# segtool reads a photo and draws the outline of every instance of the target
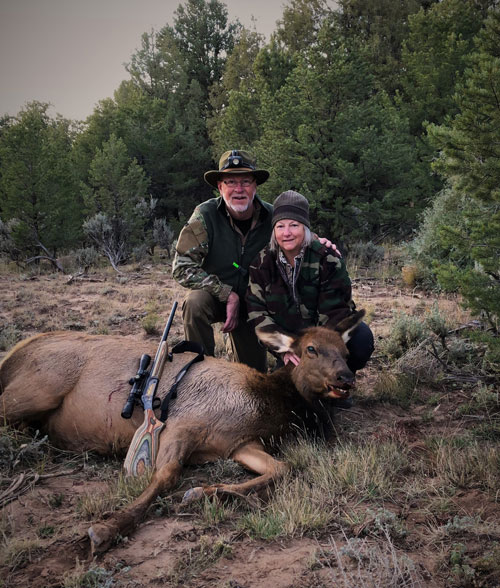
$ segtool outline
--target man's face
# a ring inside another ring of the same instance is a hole
[[[227,178],[218,181],[218,189],[224,200],[229,213],[235,212],[237,215],[248,211],[252,205],[256,190],[257,185],[253,174],[227,174]]]

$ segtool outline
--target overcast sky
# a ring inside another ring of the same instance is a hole
[[[70,119],[84,119],[91,114],[98,100],[113,96],[113,92],[128,75],[123,66],[140,46],[142,33],[161,29],[166,23],[173,24],[174,12],[181,0],[0,0],[0,115],[6,114],[15,115],[28,101],[50,102],[54,107],[51,114],[59,113]],[[226,0],[230,20],[237,18],[246,26],[250,26],[254,15],[257,31],[269,37],[282,13],[286,0]]]

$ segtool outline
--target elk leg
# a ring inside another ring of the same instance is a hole
[[[138,498],[126,508],[115,513],[107,520],[91,526],[87,531],[91,541],[92,556],[107,551],[112,545],[117,536],[128,536],[144,518],[147,510],[156,497],[163,492],[173,488],[179,480],[182,470],[182,465],[178,459],[164,465],[155,472],[150,484]]]
[[[29,379],[25,376],[15,378],[5,387],[0,396],[0,419],[10,424],[16,424],[24,421],[28,421],[45,413],[57,409],[60,405],[69,390],[63,388],[62,390],[57,388],[57,383],[52,387],[47,387],[45,380],[38,380],[34,378]]]
[[[109,549],[118,535],[126,536],[133,532],[140,522],[144,519],[147,509],[158,495],[175,487],[181,475],[183,466],[193,449],[192,430],[187,426],[183,431],[171,424],[160,434],[160,444],[156,462],[157,469],[154,474],[149,485],[137,499],[124,509],[116,512],[108,519],[91,526],[88,531],[91,542],[92,554],[103,553]]]
[[[245,495],[251,491],[258,491],[283,476],[288,469],[287,465],[268,454],[258,442],[252,442],[242,446],[231,455],[231,459],[250,470],[260,474],[258,477],[243,483],[233,484],[220,484],[209,486],[193,488],[187,491],[183,498],[183,503],[187,504],[204,496],[211,496],[215,494]]]

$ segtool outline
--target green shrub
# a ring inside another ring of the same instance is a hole
[[[93,247],[87,247],[76,250],[74,254],[75,258],[76,265],[83,270],[86,271],[91,267],[95,267],[99,264],[100,256],[99,252]]]
[[[391,358],[399,358],[411,348],[417,345],[424,340],[427,336],[425,325],[420,318],[407,315],[401,312],[396,312],[394,316],[394,323],[389,337],[381,344],[381,351]]]
[[[451,260],[460,268],[469,267],[472,262],[462,249],[451,243],[447,239],[443,239],[443,226],[464,227],[464,210],[471,207],[470,201],[467,197],[458,193],[450,188],[445,188],[434,200],[432,206],[424,211],[422,223],[415,239],[407,244],[407,254],[409,259],[418,266],[418,280],[422,286],[432,288],[441,287],[436,274],[436,264],[447,263]]]
[[[7,351],[22,339],[23,333],[16,326],[12,325],[4,325],[0,330],[0,351]]]
[[[358,265],[369,266],[381,263],[384,259],[385,251],[384,247],[373,243],[371,240],[367,242],[355,242],[350,245],[349,250],[349,259],[351,264],[353,263],[352,259],[353,257]]]

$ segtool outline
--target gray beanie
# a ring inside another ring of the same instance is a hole
[[[288,190],[279,195],[274,202],[274,210],[272,220],[273,228],[278,221],[285,219],[295,220],[310,228],[309,211],[309,204],[306,198],[299,193],[292,190]]]

